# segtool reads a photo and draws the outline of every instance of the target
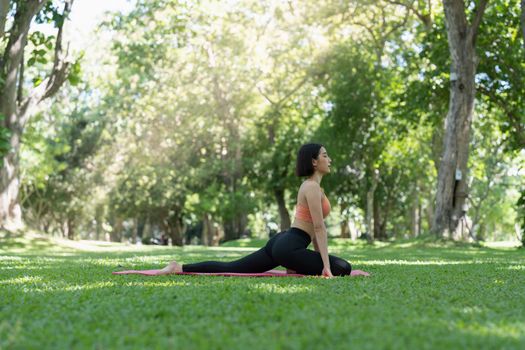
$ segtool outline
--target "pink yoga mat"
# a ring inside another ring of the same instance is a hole
[[[301,277],[306,276],[301,274],[287,274],[286,271],[275,270],[271,270],[263,273],[233,273],[227,272],[209,273],[193,272],[189,272],[173,273],[179,275],[195,275],[218,276],[225,276],[248,277]],[[159,275],[160,270],[129,270],[125,271],[112,272],[114,274],[137,274],[149,276],[154,276]]]
[[[211,273],[189,272],[173,273],[179,275],[194,275],[217,276],[224,276],[247,277],[304,277],[308,275],[300,274],[289,274],[285,271],[277,270],[270,270],[263,273],[231,273],[227,272]],[[117,275],[128,274],[137,274],[149,276],[157,276],[161,270],[129,270],[125,271],[120,271],[111,273]],[[363,271],[357,270],[351,271],[351,276],[355,276],[362,275]]]

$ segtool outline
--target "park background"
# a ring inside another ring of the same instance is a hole
[[[0,0],[0,156],[0,266],[0,348],[119,348],[123,347],[270,348],[408,348],[521,348],[525,345],[523,254],[525,223],[525,0],[438,1],[430,0],[211,1],[155,0],[111,1],[63,0]],[[113,277],[110,272],[124,268],[157,268],[176,258],[183,263],[207,259],[232,260],[261,247],[271,235],[288,228],[293,221],[298,188],[303,180],[294,175],[296,154],[301,144],[322,142],[332,160],[332,169],[321,184],[333,207],[326,221],[330,251],[352,262],[353,266],[372,272],[372,278],[337,279],[321,282],[315,279],[256,281],[186,277],[150,279]],[[142,320],[130,325],[121,321],[132,316]]]
[[[432,232],[437,236],[463,240],[519,240],[523,237],[524,135],[524,36],[519,16],[524,16],[517,1],[494,1],[480,12],[474,1],[464,9],[453,9],[468,19],[480,13],[478,27],[472,26],[475,51],[473,107],[465,100],[452,105],[450,74],[460,69],[451,60],[443,6],[438,2],[357,1],[293,2],[271,1],[184,2],[160,1],[116,2],[96,10],[84,10],[95,5],[80,1],[71,8],[70,21],[63,21],[64,4],[50,1],[38,13],[32,23],[16,83],[3,87],[6,99],[14,89],[19,111],[13,116],[4,101],[3,153],[4,161],[2,209],[3,222],[23,223],[38,231],[74,239],[148,242],[163,235],[177,246],[190,243],[212,245],[244,236],[261,238],[290,227],[301,179],[294,176],[295,158],[301,143],[322,142],[332,158],[333,170],[321,184],[335,208],[327,223],[331,236],[356,238],[362,235],[381,240],[415,237]],[[58,68],[63,69],[48,92],[38,92]],[[467,131],[445,129],[447,112],[457,125],[467,125]],[[63,32],[58,53],[55,26]],[[438,188],[440,177],[454,188],[447,191],[446,183]],[[459,107],[467,109],[467,117],[455,112]],[[445,159],[448,150],[459,159]],[[54,69],[56,51],[61,60]]]

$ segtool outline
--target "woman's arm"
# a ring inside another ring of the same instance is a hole
[[[314,228],[314,246],[318,245],[316,250],[320,253],[324,265],[323,274],[331,276],[327,244],[327,231],[324,223],[322,209],[322,193],[319,184],[312,182],[305,188],[306,192],[305,193]]]
[[[316,237],[314,236],[313,240],[312,242],[314,246],[314,250],[318,252],[320,252]]]
[[[327,236],[327,232],[325,227],[322,228],[317,230],[315,230],[315,242],[316,240],[317,249],[316,249],[320,254],[323,262],[324,268],[325,269],[329,271],[330,271],[330,266],[328,254]]]

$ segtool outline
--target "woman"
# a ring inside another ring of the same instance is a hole
[[[238,260],[230,262],[223,262],[209,261],[192,264],[181,265],[174,261],[160,271],[164,274],[183,272],[225,272],[248,273],[262,273],[281,265],[287,268],[288,272],[309,275],[320,275],[328,277],[351,275],[352,269],[351,264],[340,258],[328,254],[327,243],[327,231],[323,220],[329,213],[331,209],[330,204],[320,185],[323,176],[330,173],[331,160],[322,144],[306,144],[301,147],[298,153],[296,168],[296,175],[300,177],[308,177],[300,186],[297,199],[297,209],[294,222],[289,230],[281,232],[272,237],[263,248]],[[306,248],[312,241],[315,251]]]

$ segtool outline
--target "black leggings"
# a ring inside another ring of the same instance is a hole
[[[182,268],[184,272],[223,272],[246,273],[261,273],[275,268],[280,265],[295,271],[300,274],[311,275],[322,275],[323,263],[320,253],[312,250],[306,249],[311,242],[310,236],[303,230],[296,228],[290,228],[289,230],[281,232],[272,237],[264,247],[238,260],[227,262],[209,261],[191,264],[184,264]],[[330,266],[332,274],[336,276],[350,275],[352,269],[350,263],[345,260],[335,256],[329,255]]]

